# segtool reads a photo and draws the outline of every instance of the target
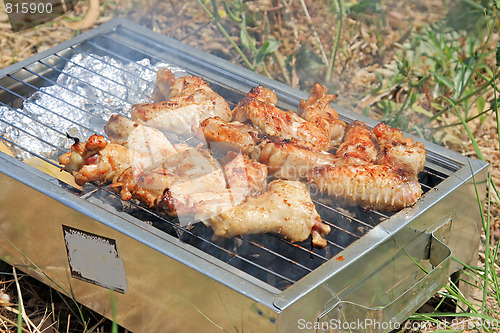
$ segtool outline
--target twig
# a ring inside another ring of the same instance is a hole
[[[318,45],[317,45],[319,49],[324,62],[327,66],[329,63],[329,61],[321,41],[312,22],[309,12],[305,3],[304,0],[300,0],[301,5],[307,20],[310,26],[313,33],[313,35],[316,40]]]
[[[102,317],[104,318],[102,318],[92,327],[88,330],[88,331],[92,332],[97,329],[97,327],[101,325],[106,319],[107,318]],[[87,332],[86,330],[85,332]]]
[[[90,28],[100,16],[100,8],[99,1],[97,0],[90,0],[88,11],[82,20],[77,22],[65,22],[66,26],[74,30]]]
[[[57,322],[55,316],[55,309],[54,302],[52,300],[52,292],[50,293],[51,297],[51,303],[52,315],[52,319],[55,324]]]
[[[42,330],[44,331],[41,331],[41,329],[46,320],[50,317],[50,313],[48,316],[47,313],[48,310],[46,306],[45,311],[37,327],[35,328],[37,332],[43,333],[44,332],[50,328],[55,325],[55,322],[53,322],[49,325]]]
[[[71,314],[68,314],[67,328],[66,333],[69,333],[70,323],[71,318]]]
[[[7,326],[8,325],[6,325],[4,320],[1,321],[3,327],[5,328],[6,332],[9,330]],[[0,314],[0,319],[4,319],[3,318]]]
[[[18,317],[20,313],[21,314],[21,318],[27,322],[29,331],[31,332],[30,326],[27,320],[25,319],[28,319],[24,309],[22,295],[21,290],[16,272],[15,267],[13,267],[13,273],[18,293]],[[23,326],[19,327],[19,324],[20,320],[18,320],[18,331]]]

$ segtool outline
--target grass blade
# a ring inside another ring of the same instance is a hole
[[[457,116],[460,120],[469,137],[469,138],[472,142],[475,151],[477,156],[480,160],[485,161],[484,157],[474,136],[469,127],[467,123],[460,112],[457,108],[455,104],[452,100],[445,96],[441,96],[448,101]]]
[[[115,301],[114,292],[113,290],[110,290],[111,305],[112,315],[112,333],[118,333],[118,325],[116,320],[117,316],[116,309],[116,305]]]

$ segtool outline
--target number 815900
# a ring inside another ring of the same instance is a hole
[[[30,13],[33,14],[48,13],[52,13],[53,8],[51,2],[45,3],[23,2],[18,2],[14,3],[9,2],[5,3],[6,9],[6,14],[17,13],[21,13],[26,14]]]

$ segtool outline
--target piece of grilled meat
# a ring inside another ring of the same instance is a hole
[[[206,142],[208,146],[217,144],[218,149],[225,149],[229,150],[240,151],[245,154],[251,155],[256,148],[256,146],[263,138],[263,134],[253,126],[235,121],[228,123],[217,117],[212,117],[204,120],[199,127],[195,129],[195,136],[200,140]]]
[[[388,165],[400,174],[408,178],[416,180],[419,173],[423,171],[426,159],[426,151],[424,145],[420,142],[414,142],[412,138],[404,138],[404,135],[401,130],[388,126],[384,123],[379,123],[373,130],[377,138],[380,151],[376,161],[377,164]]]
[[[267,165],[270,175],[276,178],[291,180],[299,180],[303,179],[307,176],[308,172],[317,167],[325,165],[331,165],[335,163],[336,157],[329,153],[319,150],[315,150],[308,147],[301,146],[300,142],[286,141],[276,141],[266,140],[261,143],[256,151],[258,154],[258,160]]]
[[[300,105],[298,111],[299,115],[306,120],[315,124],[318,128],[323,129],[326,133],[327,137],[331,140],[334,145],[338,145],[342,139],[346,125],[344,121],[340,120],[337,112],[332,108],[331,103],[336,99],[337,95],[328,94],[328,88],[320,84],[317,83],[310,89],[308,99],[300,101]]]
[[[273,139],[288,140],[294,139],[304,141],[310,144],[320,150],[328,150],[332,147],[329,137],[324,129],[311,122],[307,121],[291,111],[285,111],[278,108],[272,104],[253,97],[253,90],[235,107],[234,120],[244,123],[244,122],[249,121],[262,132]]]
[[[151,97],[154,102],[166,101],[174,97],[191,94],[206,85],[206,83],[202,78],[195,76],[186,76],[177,78],[172,71],[166,68],[160,68],[157,72],[157,76],[154,88]]]
[[[169,156],[178,153],[176,149],[162,132],[149,126],[143,125],[133,121],[126,117],[119,115],[112,115],[106,124],[104,130],[111,143],[122,145],[134,151],[149,154],[152,160],[152,164],[159,163]]]
[[[345,146],[340,146],[337,157],[345,157],[352,162],[358,160],[358,164],[346,165],[342,163],[314,168],[307,176],[308,182],[315,188],[331,197],[353,205],[359,205],[369,208],[388,211],[396,211],[414,204],[423,192],[418,181],[418,173],[422,171],[425,165],[426,153],[422,143],[416,143],[410,138],[405,138],[402,132],[383,123],[378,124],[373,131],[377,140],[377,145],[373,141],[373,136],[367,127],[363,123],[355,122],[347,128]],[[375,154],[375,145],[379,147],[379,155]]]
[[[363,122],[359,121],[352,121],[347,127],[342,142],[336,152],[336,156],[338,160],[336,164],[355,165],[374,164],[378,155],[378,148],[377,139],[370,128]]]
[[[317,188],[321,193],[325,193],[330,197],[337,200],[343,204],[358,205],[368,208],[385,211],[396,211],[404,208],[413,205],[422,194],[422,190],[419,183],[410,179],[403,177],[390,167],[386,165],[360,165],[356,166],[346,165],[338,166],[324,166],[313,169],[308,175],[308,180],[310,184],[315,184],[310,188],[313,193]]]
[[[225,211],[203,223],[213,229],[216,236],[229,237],[246,234],[276,233],[282,235],[287,239],[293,242],[305,241],[311,234],[314,246],[321,248],[327,246],[325,235],[330,232],[330,227],[324,224],[317,212],[305,185],[298,181],[276,180],[269,183],[267,191],[255,197],[248,197],[244,202]]]
[[[206,118],[217,116],[226,121],[230,121],[233,116],[233,112],[226,101],[219,95],[213,91],[207,83],[200,78],[196,77],[185,77],[178,79],[173,79],[169,77],[156,91],[162,91],[155,94],[169,99],[153,103],[145,103],[133,105],[131,109],[131,116],[132,120],[145,124],[160,130],[165,133],[186,134],[191,134],[193,126],[198,126]]]
[[[75,177],[75,182],[79,185],[83,185],[87,182],[97,181],[102,183],[112,181],[128,168],[140,171],[150,166],[153,160],[149,154],[135,151],[118,144],[108,143],[104,137],[99,135],[93,135],[85,142],[76,142],[72,146],[70,152],[66,153],[59,157],[59,163],[63,166],[62,169],[71,173]]]

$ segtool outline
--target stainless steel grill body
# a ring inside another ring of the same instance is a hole
[[[63,292],[74,295],[79,302],[107,316],[111,316],[111,292],[104,286],[116,290],[114,300],[117,311],[117,322],[135,332],[189,332],[226,330],[232,332],[310,332],[343,330],[347,324],[352,331],[390,331],[432,296],[446,282],[449,275],[461,269],[460,263],[451,260],[451,254],[466,263],[473,263],[477,254],[481,230],[480,215],[476,198],[485,191],[486,165],[425,141],[428,157],[425,170],[419,179],[426,192],[414,207],[389,215],[363,210],[344,210],[316,202],[319,213],[333,227],[325,250],[311,250],[306,243],[292,244],[272,235],[246,236],[214,243],[202,224],[190,229],[181,228],[176,223],[136,205],[127,211],[118,209],[110,203],[119,200],[105,187],[90,185],[83,192],[6,154],[0,153],[0,258]],[[276,90],[282,108],[293,109],[306,94],[142,28],[120,18],[27,60],[0,71],[0,104],[13,110],[41,87],[53,84],[73,54],[105,54],[122,61],[135,61],[145,57],[154,62],[167,62],[204,78],[225,98],[235,103],[254,86],[261,84]],[[85,260],[116,269],[116,277],[78,279],[71,264],[71,250],[79,251]],[[68,244],[67,228],[93,234],[117,251],[112,259],[93,258],[99,252],[79,243]],[[357,118],[374,127],[374,121],[337,107],[342,118],[348,122]],[[21,144],[0,136],[5,143],[24,149]],[[48,129],[62,135],[61,131],[46,124]],[[91,124],[78,124],[92,131]]]

